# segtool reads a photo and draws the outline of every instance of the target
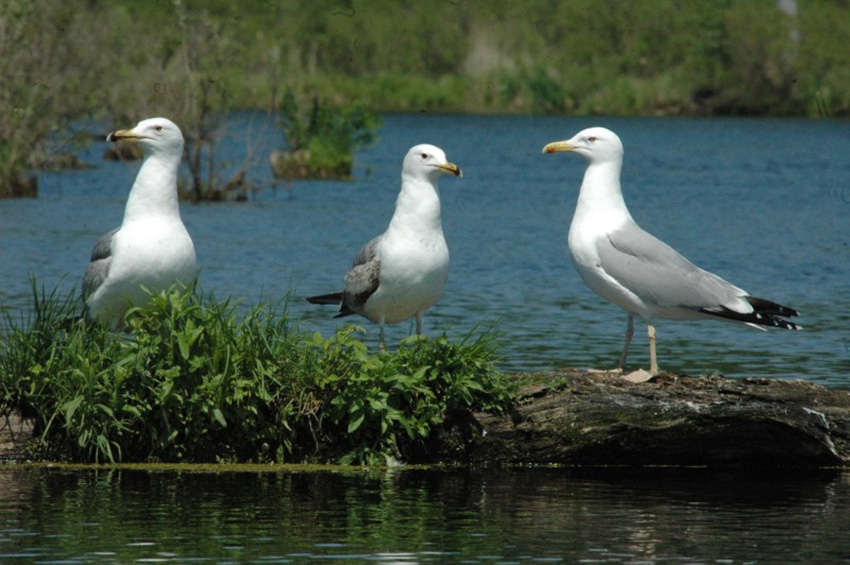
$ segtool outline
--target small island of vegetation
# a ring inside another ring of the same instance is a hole
[[[354,152],[376,142],[380,118],[358,106],[334,107],[314,97],[305,112],[305,104],[299,104],[293,92],[288,90],[280,107],[280,119],[288,148],[272,152],[271,162],[275,177],[291,179],[315,178],[350,179],[353,164]]]

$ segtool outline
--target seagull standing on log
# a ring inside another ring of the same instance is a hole
[[[585,284],[602,297],[627,310],[628,318],[624,347],[618,367],[624,369],[633,330],[633,317],[638,316],[647,323],[650,348],[650,375],[658,375],[655,322],[659,319],[682,320],[710,319],[739,322],[759,329],[770,327],[797,330],[800,326],[783,318],[799,315],[796,310],[751,295],[721,278],[696,266],[672,248],[639,227],[632,218],[621,194],[620,179],[623,157],[623,146],[618,136],[607,128],[594,127],[582,131],[569,140],[550,143],[543,148],[544,153],[571,152],[582,156],[588,164],[582,183],[574,216],[569,230],[568,245],[574,265]]]

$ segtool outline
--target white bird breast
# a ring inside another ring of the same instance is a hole
[[[433,306],[441,297],[449,272],[449,253],[445,240],[441,237],[396,241],[392,246],[384,245],[380,251],[380,285],[377,291],[370,297],[365,306],[367,317],[376,320],[384,317],[386,323],[399,323]]]
[[[133,293],[138,296],[135,286],[144,285],[153,290],[163,290],[178,280],[188,284],[194,276],[196,259],[193,245],[190,236],[181,222],[158,220],[150,220],[125,225],[117,232],[113,241],[113,259],[107,279],[114,284],[120,282],[122,286],[133,287]]]

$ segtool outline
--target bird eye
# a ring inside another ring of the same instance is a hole
[[[158,132],[162,132],[164,128],[163,127],[162,125],[157,125],[153,128]]]
[[[422,159],[426,159],[428,158],[428,154],[426,153],[422,153],[421,156]]]
[[[592,136],[588,138],[588,142],[593,143],[597,141],[597,137],[593,136]]]

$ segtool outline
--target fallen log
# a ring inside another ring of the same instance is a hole
[[[461,460],[473,464],[537,465],[542,464],[584,465],[749,467],[764,468],[808,468],[850,465],[850,394],[808,382],[771,379],[731,379],[718,375],[694,377],[663,374],[647,382],[631,382],[616,374],[565,370],[534,375],[536,383],[521,390],[522,401],[506,415],[475,413],[468,432],[447,434],[438,448],[440,460]]]
[[[618,374],[570,370],[518,375],[527,385],[521,389],[518,404],[506,415],[477,412],[465,415],[465,422],[432,439],[424,452],[412,457],[408,462],[485,465],[654,466],[701,466],[715,468],[802,469],[850,466],[850,393],[803,381],[771,379],[732,379],[717,375],[694,377],[664,374],[645,382],[630,382]],[[22,450],[32,438],[32,423],[12,413],[0,416],[0,461],[18,461],[24,458]]]

